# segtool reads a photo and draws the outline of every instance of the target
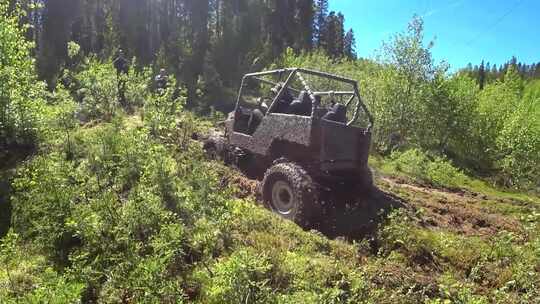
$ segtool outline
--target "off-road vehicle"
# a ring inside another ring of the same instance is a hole
[[[348,202],[362,191],[369,191],[372,184],[371,172],[368,166],[368,157],[371,139],[372,117],[360,96],[357,82],[351,79],[321,72],[298,68],[289,68],[248,74],[243,77],[234,111],[229,114],[225,124],[225,134],[213,134],[203,143],[208,155],[221,157],[226,163],[235,165],[248,174],[263,180],[261,186],[262,198],[266,206],[283,217],[294,221],[304,227],[312,225],[321,215],[325,205]]]

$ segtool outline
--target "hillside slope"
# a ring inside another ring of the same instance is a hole
[[[112,122],[82,128],[74,132],[69,154],[64,144],[57,144],[21,165],[13,182],[13,231],[2,241],[2,263],[6,266],[0,273],[0,296],[8,302],[46,301],[118,303],[158,302],[237,303],[441,303],[447,301],[458,303],[534,303],[539,301],[538,286],[540,278],[539,199],[525,195],[436,189],[411,182],[407,177],[382,173],[375,167],[378,192],[359,198],[359,208],[333,211],[319,231],[304,231],[292,223],[282,220],[259,205],[256,199],[257,182],[249,179],[217,162],[204,160],[200,143],[178,137],[154,138],[139,118],[119,116]]]

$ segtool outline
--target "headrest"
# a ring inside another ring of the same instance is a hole
[[[298,100],[299,100],[304,104],[311,104],[311,99],[309,95],[306,91],[301,91],[299,95]]]
[[[344,105],[337,103],[332,107],[332,112],[336,113],[337,115],[341,115],[346,114],[346,112],[347,108]]]

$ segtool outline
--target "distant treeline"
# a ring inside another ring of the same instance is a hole
[[[235,88],[242,74],[249,71],[261,69],[271,63],[289,47],[298,52],[319,48],[323,49],[333,58],[349,57],[356,58],[354,32],[344,30],[344,14],[328,11],[328,0],[156,0],[11,0],[12,6],[18,4],[29,13],[26,21],[32,25],[26,35],[36,43],[36,56],[39,76],[52,86],[61,75],[63,68],[70,63],[67,45],[70,40],[80,45],[83,57],[92,53],[104,58],[114,56],[121,47],[129,57],[136,57],[141,67],[150,64],[165,68],[187,86],[189,96],[193,97],[197,90],[203,90],[209,98],[223,96],[222,88]]]
[[[479,87],[483,89],[486,83],[492,82],[496,80],[501,80],[504,76],[510,66],[514,66],[521,77],[525,80],[540,79],[540,62],[530,64],[519,62],[517,58],[514,56],[507,62],[499,66],[496,64],[491,65],[490,62],[486,62],[483,60],[480,65],[473,65],[470,63],[460,71],[478,80]]]

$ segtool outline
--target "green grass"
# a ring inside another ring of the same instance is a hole
[[[431,186],[446,188],[463,189],[478,193],[483,195],[500,199],[504,199],[521,201],[529,203],[536,204],[540,207],[540,197],[533,193],[527,193],[493,186],[489,182],[473,177],[462,175],[459,179],[450,179],[453,176],[440,178],[444,181],[451,180],[451,183],[435,183]],[[409,182],[419,182],[423,184],[434,182],[420,170],[413,171],[406,168],[396,167],[395,161],[376,155],[370,155],[369,161],[369,165],[384,176],[399,178]],[[440,174],[444,176],[445,172],[443,170]],[[414,168],[413,163],[408,165]]]
[[[405,187],[383,189],[404,199],[409,207],[394,213],[380,225],[376,233],[358,241],[332,240],[316,231],[306,231],[266,210],[251,198],[239,199],[239,185],[229,185],[223,180],[231,169],[204,159],[200,143],[191,142],[184,148],[175,144],[174,133],[164,138],[150,136],[140,118],[127,116],[107,123],[75,129],[72,133],[71,159],[66,159],[66,142],[58,139],[50,144],[50,148],[19,167],[14,192],[16,219],[14,227],[20,238],[10,250],[4,249],[2,262],[9,267],[0,272],[0,294],[10,302],[25,301],[50,302],[74,299],[92,299],[103,302],[118,302],[127,297],[133,302],[178,302],[186,300],[196,303],[485,303],[494,302],[519,303],[520,299],[538,300],[540,249],[538,219],[533,212],[536,201],[523,205],[506,200],[529,196],[522,194],[504,196],[494,189],[487,195],[490,199],[477,198],[478,203],[496,216],[522,218],[516,233],[499,230],[486,234],[464,233],[460,230],[424,225],[427,210],[422,210],[421,203],[439,202],[441,193],[419,193]],[[371,156],[370,165],[382,176],[397,177],[429,186],[427,181],[398,170],[393,161]],[[13,283],[5,283],[8,268],[19,278]],[[457,204],[449,199],[440,204]]]

